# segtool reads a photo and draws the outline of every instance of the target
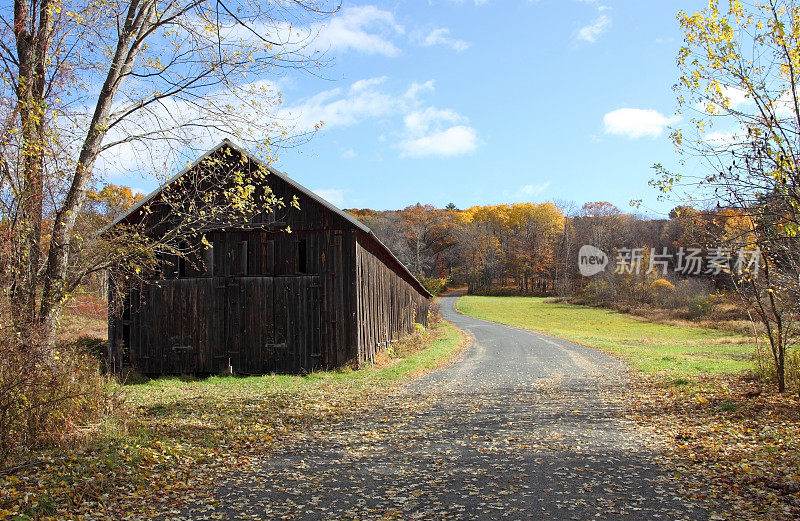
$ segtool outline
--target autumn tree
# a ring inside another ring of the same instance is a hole
[[[757,316],[770,343],[777,372],[779,391],[785,390],[784,357],[792,338],[787,328],[796,321],[798,309],[797,293],[798,267],[794,261],[797,257],[798,210],[800,206],[800,100],[797,95],[800,69],[800,6],[790,0],[771,0],[747,6],[736,0],[724,3],[712,0],[706,9],[693,14],[680,12],[678,18],[685,36],[685,44],[677,55],[681,73],[678,85],[680,110],[690,116],[685,127],[674,131],[673,141],[685,155],[698,157],[709,166],[708,174],[695,179],[669,172],[656,165],[659,176],[652,183],[666,193],[688,181],[693,183],[699,194],[713,200],[721,207],[735,210],[744,217],[745,227],[734,245],[757,250],[763,254],[761,270],[746,270],[734,279],[749,310]],[[719,240],[732,240],[723,233]]]
[[[433,266],[437,255],[451,247],[455,243],[454,231],[449,211],[438,209],[431,205],[418,204],[407,207],[399,213],[404,226],[409,248],[412,253],[411,265],[413,272],[418,274],[429,273]]]
[[[509,264],[513,266],[520,289],[524,292],[531,291],[531,281],[535,276],[540,284],[539,290],[547,289],[541,284],[551,280],[554,269],[554,252],[558,235],[563,231],[564,216],[552,202],[539,204],[533,203],[523,203],[511,205],[508,214],[508,225],[510,229],[509,252]]]
[[[615,247],[620,246],[619,241],[622,235],[622,230],[624,222],[624,217],[619,209],[609,202],[602,201],[600,202],[588,202],[584,204],[574,222],[579,234],[578,242],[595,246],[609,253]]]
[[[86,270],[79,264],[81,244],[88,237],[76,231],[76,224],[98,175],[98,162],[152,171],[172,164],[193,142],[205,146],[222,136],[236,137],[271,159],[275,142],[288,136],[268,115],[280,98],[269,80],[289,68],[317,67],[319,56],[310,50],[314,35],[303,29],[305,20],[322,16],[336,9],[317,1],[304,2],[132,0],[89,1],[15,0],[0,9],[0,57],[3,95],[0,110],[0,214],[4,238],[2,263],[9,279],[3,293],[11,299],[18,332],[40,332],[44,345],[52,345],[62,302],[68,295],[72,275]],[[246,189],[239,195],[247,200],[250,195]]]

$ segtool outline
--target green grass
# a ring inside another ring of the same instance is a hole
[[[451,324],[442,322],[435,325],[432,334],[417,334],[392,345],[390,355],[383,354],[376,365],[356,370],[349,368],[315,372],[307,375],[222,376],[199,379],[176,377],[159,378],[143,383],[123,386],[126,402],[138,409],[138,418],[147,428],[149,437],[172,439],[174,431],[179,431],[181,440],[199,448],[239,442],[240,436],[264,433],[268,441],[281,434],[287,424],[303,424],[323,421],[330,414],[337,414],[367,402],[371,397],[385,395],[390,389],[416,375],[434,369],[449,360],[462,343],[461,333]]]
[[[521,297],[490,297],[466,296],[457,301],[457,310],[470,316],[537,331],[599,349],[621,357],[637,369],[649,373],[660,373],[681,382],[700,373],[719,374],[733,374],[753,369],[754,344],[751,338],[703,327],[683,327],[646,322],[627,314],[604,309],[560,303],[545,303],[543,298]]]

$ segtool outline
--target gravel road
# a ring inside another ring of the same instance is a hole
[[[314,429],[267,458],[259,473],[220,485],[218,510],[193,513],[193,519],[296,519],[553,519],[562,520],[611,519],[707,519],[704,509],[681,497],[643,433],[623,419],[611,398],[628,381],[625,367],[618,361],[595,350],[533,332],[466,317],[454,311],[455,297],[444,297],[441,306],[444,317],[474,338],[471,346],[455,363],[417,380],[386,398],[384,406],[344,421]]]

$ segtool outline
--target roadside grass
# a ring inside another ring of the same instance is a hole
[[[40,454],[37,463],[0,477],[0,519],[30,520],[135,518],[144,520],[190,503],[212,505],[214,489],[220,478],[234,471],[245,477],[264,455],[300,431],[348,415],[356,409],[377,403],[408,379],[446,364],[468,341],[451,323],[435,322],[428,331],[421,331],[395,344],[370,367],[317,372],[302,376],[278,375],[248,377],[224,376],[201,379],[182,377],[162,378],[118,387],[124,405],[117,415],[99,425],[86,427],[94,432],[85,444]]]
[[[648,322],[633,316],[612,310],[562,303],[546,303],[544,298],[528,297],[494,297],[464,296],[457,303],[457,310],[470,316],[537,331],[603,350],[626,360],[632,367],[649,374],[659,374],[682,385],[690,384],[698,374],[737,374],[754,369],[755,345],[752,338],[726,331],[701,327],[677,326]]]

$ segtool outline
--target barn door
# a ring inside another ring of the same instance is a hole
[[[275,277],[275,303],[274,326],[277,358],[275,360],[276,371],[297,373],[309,372],[322,366],[321,301],[319,276]]]
[[[220,316],[217,347],[215,359],[216,371],[224,373],[230,370],[240,374],[260,374],[273,371],[269,354],[275,341],[274,316],[273,277],[224,277],[217,285],[216,301]]]
[[[225,289],[224,293],[225,297],[224,308],[225,317],[224,321],[225,325],[224,330],[224,347],[225,351],[224,355],[222,371],[224,372],[229,366],[236,372],[241,372],[242,342],[246,337],[246,331],[242,331],[243,317],[243,286],[238,278],[230,277],[225,280]]]
[[[242,374],[262,374],[272,372],[285,372],[296,373],[314,370],[322,366],[321,300],[319,276],[294,276],[290,277],[227,277],[217,285],[216,299],[221,301],[220,314],[223,318],[216,359],[217,371],[225,372],[230,365],[234,372]]]

